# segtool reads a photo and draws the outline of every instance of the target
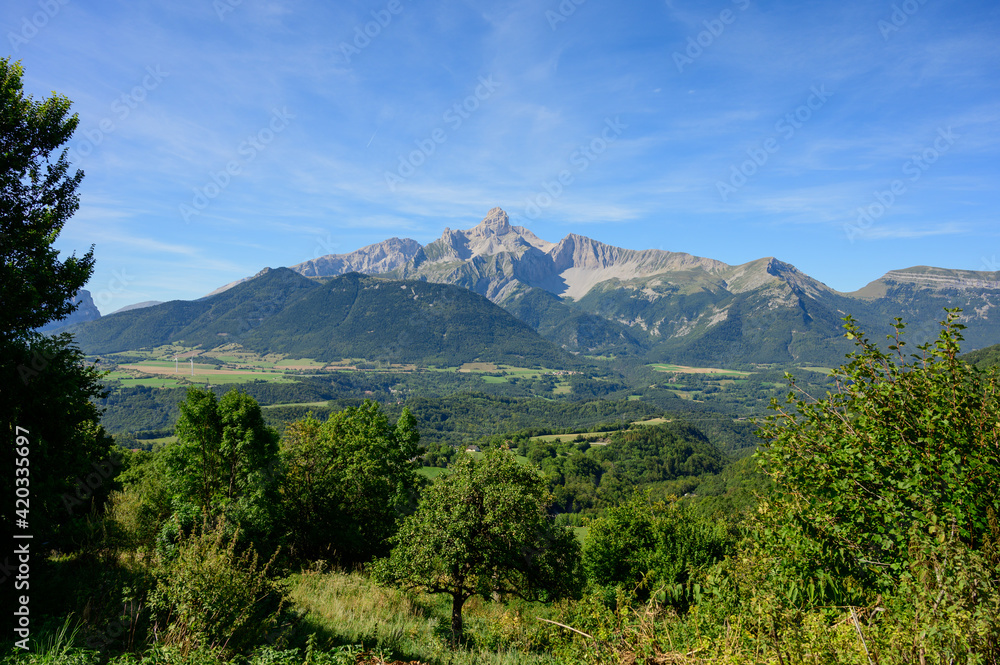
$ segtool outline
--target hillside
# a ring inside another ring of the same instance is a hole
[[[854,293],[839,293],[777,258],[766,257],[735,266],[681,252],[624,249],[571,233],[557,243],[541,239],[527,228],[511,224],[505,211],[494,207],[480,223],[467,230],[445,229],[440,238],[424,246],[410,239],[393,238],[348,253],[320,257],[292,266],[289,270],[316,280],[353,271],[392,278],[459,286],[492,300],[555,344],[573,353],[623,355],[654,362],[737,365],[757,363],[838,363],[852,347],[842,336],[842,317],[850,313],[877,339],[889,331],[889,324],[897,315],[907,321],[910,340],[919,344],[935,337],[944,307],[963,307],[967,341],[972,347],[1000,343],[1000,329],[990,319],[1000,301],[1000,278],[997,274],[923,267],[895,270]]]
[[[208,349],[234,342],[259,353],[280,353],[325,361],[356,358],[394,363],[457,364],[476,361],[559,367],[575,364],[573,358],[539,336],[534,330],[482,297],[459,287],[415,281],[392,281],[353,273],[321,282],[306,278],[288,269],[265,270],[256,277],[210,297],[194,301],[174,301],[109,316],[71,328],[81,348],[88,354],[111,353],[177,342]]]
[[[1000,368],[1000,344],[963,354],[962,359],[983,369],[987,369],[991,367],[996,367]]]
[[[318,257],[285,269],[284,285],[252,286],[249,301],[231,294],[256,278],[245,278],[218,288],[203,300],[160,304],[134,319],[118,319],[86,332],[87,348],[134,348],[138,340],[185,341],[208,348],[236,338],[259,349],[287,348],[332,357],[344,351],[366,356],[376,353],[401,359],[453,356],[453,362],[506,348],[499,334],[490,332],[495,310],[475,325],[468,321],[474,306],[449,336],[442,328],[431,341],[394,317],[393,343],[375,342],[378,315],[359,317],[358,312],[392,311],[369,299],[369,285],[359,291],[360,306],[350,305],[350,315],[337,322],[315,323],[315,312],[348,306],[348,295],[310,291],[326,279],[354,272],[411,283],[410,297],[419,300],[416,284],[452,285],[489,299],[558,347],[573,354],[626,356],[640,361],[733,366],[776,363],[839,364],[852,346],[842,335],[842,318],[850,313],[874,339],[882,339],[896,316],[906,321],[908,341],[919,345],[936,337],[944,308],[962,307],[966,344],[974,348],[1000,343],[1000,327],[994,324],[1000,299],[1000,274],[920,266],[892,271],[853,293],[839,293],[785,262],[769,256],[736,266],[680,252],[624,249],[571,233],[556,244],[540,238],[524,227],[512,225],[503,209],[493,208],[479,224],[467,230],[445,229],[440,238],[424,246],[411,239],[392,238],[348,253]],[[270,317],[308,292],[311,298],[295,308],[295,318]],[[301,292],[286,303],[285,289]],[[548,354],[532,347],[526,353],[531,357]],[[264,287],[275,291],[260,296]]]

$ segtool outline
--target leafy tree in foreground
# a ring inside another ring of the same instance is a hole
[[[996,372],[984,372],[958,358],[962,325],[957,322],[958,310],[951,310],[935,345],[921,345],[919,355],[904,354],[903,325],[897,318],[895,336],[887,354],[866,339],[848,316],[846,334],[860,346],[848,364],[834,371],[836,390],[820,401],[798,399],[790,395],[786,406],[772,405],[777,413],[764,420],[760,435],[770,440],[757,455],[774,480],[781,504],[789,510],[788,516],[808,534],[849,558],[861,570],[867,570],[878,579],[897,579],[909,560],[908,546],[915,530],[949,529],[970,548],[979,550],[990,540],[990,519],[1000,513],[1000,392]]]
[[[884,654],[898,655],[902,662],[924,662],[928,655],[940,656],[940,662],[996,662],[1000,655],[1000,525],[1000,390],[996,369],[986,372],[958,358],[962,327],[957,310],[949,310],[936,343],[919,346],[920,354],[904,353],[903,323],[897,319],[888,354],[867,340],[848,316],[846,333],[859,347],[847,364],[834,371],[837,386],[823,400],[799,399],[793,394],[762,423],[761,435],[769,440],[756,455],[775,483],[774,502],[763,507],[764,527],[760,533],[761,561],[770,561],[758,589],[772,588],[773,596],[792,618],[804,608],[871,604],[873,614],[886,613],[867,629]]]
[[[0,290],[4,298],[4,307],[0,309],[0,334],[4,342],[26,339],[34,329],[65,317],[77,307],[69,301],[87,281],[93,270],[93,247],[81,258],[72,256],[61,262],[53,245],[64,225],[80,205],[76,191],[83,177],[82,170],[70,175],[66,149],[57,152],[70,138],[79,123],[76,115],[69,116],[70,100],[54,93],[48,100],[36,101],[22,92],[23,68],[7,59],[0,59],[0,219]]]
[[[415,513],[404,520],[398,533],[391,539],[394,547],[390,556],[377,562],[375,570],[376,578],[385,583],[394,583],[435,593],[446,593],[452,596],[452,635],[457,641],[463,633],[462,607],[471,596],[478,595],[486,599],[511,595],[527,599],[551,599],[576,595],[581,578],[579,544],[570,530],[555,526],[545,510],[551,501],[544,479],[531,468],[518,463],[508,450],[492,450],[479,462],[466,455],[453,465],[450,473],[439,476],[426,491]]]
[[[37,102],[23,92],[23,70],[20,64],[5,58],[0,59],[0,440],[1,494],[5,503],[0,512],[0,536],[6,543],[17,542],[21,554],[6,559],[4,574],[0,574],[0,592],[5,610],[22,594],[31,594],[33,626],[39,616],[62,611],[54,597],[38,594],[36,581],[48,573],[48,551],[80,549],[78,537],[86,533],[86,516],[108,493],[118,466],[110,456],[114,445],[99,424],[99,412],[92,400],[104,396],[100,372],[88,365],[68,334],[49,338],[35,329],[65,317],[77,307],[70,300],[87,281],[93,270],[93,251],[61,260],[54,245],[64,225],[79,206],[78,188],[83,172],[70,173],[64,145],[77,127],[78,117],[69,114],[70,100],[57,94]],[[4,635],[11,635],[21,619],[6,611],[0,621]],[[31,569],[30,587],[15,574],[17,565]],[[31,536],[33,540],[11,541],[11,533]]]
[[[278,434],[265,424],[259,405],[252,397],[238,390],[229,390],[220,400],[209,390],[192,387],[180,407],[181,413],[176,426],[178,441],[164,450],[176,507],[182,510],[184,505],[196,507],[200,512],[215,516],[225,514],[227,518],[254,539],[268,537],[273,529],[278,474]]]
[[[70,173],[65,145],[78,124],[77,115],[69,115],[70,101],[57,94],[37,102],[23,92],[21,64],[4,57],[0,62],[0,314],[0,431],[5,445],[0,446],[0,466],[11,471],[0,478],[0,491],[7,502],[1,514],[4,534],[14,527],[15,488],[30,487],[31,497],[22,497],[20,520],[29,515],[25,499],[30,499],[30,520],[24,519],[37,541],[42,534],[50,547],[64,546],[58,528],[87,511],[92,490],[82,482],[92,474],[105,493],[115,465],[107,459],[112,443],[98,423],[98,412],[91,400],[103,395],[99,371],[85,365],[69,334],[49,338],[34,330],[62,318],[76,309],[70,300],[87,281],[93,270],[93,248],[82,257],[71,256],[61,261],[54,244],[65,223],[78,208],[82,172]],[[15,482],[15,442],[20,434],[27,437],[16,447],[29,453],[19,456]],[[6,575],[7,584],[13,584],[13,576]]]
[[[624,585],[641,599],[646,599],[655,591],[662,591],[665,599],[681,609],[686,608],[688,595],[685,587],[695,571],[712,565],[723,559],[732,548],[733,541],[724,522],[712,523],[694,516],[676,502],[650,504],[646,495],[636,492],[629,501],[608,509],[605,515],[592,523],[587,546],[584,552],[584,563],[589,579],[597,585]]]
[[[282,456],[286,472],[281,489],[290,541],[295,554],[308,558],[326,557],[334,553],[342,563],[356,563],[387,554],[389,550],[388,539],[395,530],[397,520],[412,509],[416,488],[415,461],[419,439],[414,416],[405,407],[395,426],[391,425],[378,403],[366,400],[362,405],[333,413],[324,424],[311,416],[288,426],[282,442]]]

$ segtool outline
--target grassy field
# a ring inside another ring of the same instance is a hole
[[[448,470],[441,467],[424,466],[419,468],[416,472],[418,474],[432,480],[441,475],[448,472]]]
[[[695,367],[671,364],[656,363],[648,366],[658,371],[676,373],[701,374],[716,374],[743,377],[749,376],[753,373],[749,372],[707,367]]]
[[[833,368],[823,367],[802,366],[797,369],[800,369],[824,374],[825,375],[829,375],[833,372]]]
[[[316,401],[312,402],[284,403],[268,405],[262,405],[261,408],[266,409],[284,407],[325,407],[328,405],[328,401]]]
[[[176,442],[177,440],[177,436],[166,436],[168,437],[163,437],[148,439],[138,439],[139,442],[143,444],[151,444],[155,445],[158,444],[164,445]]]
[[[537,441],[552,442],[558,440],[565,442],[570,442],[580,435],[586,438],[605,438],[615,432],[611,431],[592,431],[578,434],[560,434],[542,435],[531,437],[530,441]],[[635,421],[631,423],[632,425],[649,426],[672,422],[672,419],[658,418],[646,419],[648,420]]]
[[[147,376],[139,377],[121,372],[111,372],[107,378],[120,381],[122,385],[126,387],[139,386],[144,386],[160,388],[167,387],[177,387],[184,384],[180,381],[175,379],[157,378],[153,376]]]
[[[290,577],[288,581],[290,601],[294,610],[302,615],[300,629],[304,632],[315,632],[319,638],[317,646],[326,649],[358,644],[381,655],[386,661],[405,662],[417,661],[445,665],[508,665],[553,663],[551,656],[531,651],[545,639],[545,632],[561,629],[539,621],[535,617],[555,618],[555,609],[541,604],[518,602],[509,604],[485,601],[476,596],[465,603],[463,614],[468,640],[466,647],[451,649],[448,645],[451,599],[444,594],[422,594],[377,586],[358,573],[308,571]]]
[[[498,366],[493,363],[465,363],[456,370],[459,372],[494,372],[498,371]]]
[[[634,421],[631,425],[641,425],[645,426],[650,425],[657,425],[672,422],[674,419],[658,418],[654,418],[645,420],[638,421]]]
[[[274,363],[274,367],[279,368],[322,368],[326,366],[326,363],[321,362],[310,359],[286,359]]]
[[[586,547],[589,541],[590,527],[588,526],[581,527],[569,527],[573,532],[582,547]]]
[[[117,370],[110,374],[108,378],[120,380],[126,386],[141,385],[155,387],[173,387],[190,383],[199,384],[207,383],[216,385],[246,382],[256,380],[273,382],[292,383],[295,379],[276,371],[262,368],[241,370],[227,369],[218,365],[194,362],[193,369],[190,362],[180,362],[175,366],[174,361],[159,359],[119,365]]]
[[[555,372],[546,368],[528,368],[481,362],[448,367],[420,367],[410,364],[394,364],[377,369],[367,368],[359,370],[357,366],[370,362],[363,358],[349,359],[326,363],[306,358],[289,358],[281,354],[262,355],[244,350],[239,345],[231,344],[207,351],[175,344],[171,344],[149,349],[134,350],[121,355],[131,359],[142,358],[139,362],[126,362],[119,365],[119,370],[134,370],[135,373],[115,374],[111,377],[120,380],[126,385],[141,385],[161,387],[208,382],[218,384],[243,382],[258,379],[273,381],[291,381],[295,379],[282,377],[284,372],[376,371],[385,372],[413,372],[417,371],[454,372],[481,374],[484,382],[492,384],[506,383],[509,377],[536,378]],[[569,386],[558,385],[556,393],[570,393]],[[193,378],[191,374],[191,359],[195,360]],[[198,358],[216,361],[211,363],[198,362]],[[229,375],[237,378],[222,378]]]
[[[554,373],[555,370],[544,368],[529,368],[490,363],[466,363],[456,368],[427,368],[436,371],[456,371],[462,373],[500,374],[504,376],[484,376],[484,379],[493,379],[489,382],[495,383],[506,380],[506,376],[522,378],[535,378]]]
[[[603,431],[599,431],[595,432],[587,432],[579,434],[564,434],[542,435],[533,437],[529,440],[536,441],[553,442],[560,439],[563,442],[568,442],[573,441],[576,437],[581,436],[588,438],[598,437],[598,438],[610,435],[613,432]]]

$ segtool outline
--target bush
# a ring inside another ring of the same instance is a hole
[[[206,649],[224,654],[245,652],[252,646],[259,643],[274,624],[284,601],[282,590],[268,576],[271,561],[262,565],[252,547],[242,552],[236,551],[237,534],[226,538],[224,524],[213,530],[204,528],[197,532],[178,537],[176,557],[163,562],[157,574],[157,586],[150,595],[149,604],[157,618],[154,632],[159,643],[178,647],[183,655],[193,650]]]
[[[686,609],[691,597],[692,588],[689,584],[694,573],[720,561],[732,549],[734,541],[725,524],[709,522],[689,514],[675,502],[650,504],[644,495],[637,493],[628,502],[608,510],[606,516],[592,522],[587,547],[584,553],[584,563],[590,582],[600,586],[623,586],[641,600],[649,599],[654,594],[679,609]]]
[[[746,578],[743,586],[751,590],[743,610],[756,610],[772,617],[771,631],[801,631],[803,617],[829,606],[866,606],[872,642],[866,646],[883,662],[989,662],[1000,661],[1000,641],[995,618],[1000,607],[1000,533],[996,517],[1000,510],[1000,394],[997,371],[981,371],[958,357],[962,326],[957,322],[959,310],[949,310],[937,342],[918,347],[920,354],[905,355],[904,324],[897,318],[887,354],[866,339],[849,316],[845,328],[860,349],[835,371],[836,388],[819,401],[790,394],[785,404],[771,403],[777,413],[764,420],[760,435],[769,439],[757,456],[776,484],[772,502],[762,505],[763,525],[757,536],[756,579]]]

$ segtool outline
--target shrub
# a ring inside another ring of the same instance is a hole
[[[662,502],[650,504],[644,495],[636,493],[629,502],[608,510],[606,516],[592,522],[587,549],[584,553],[584,563],[590,582],[600,586],[622,585],[643,601],[655,593],[679,609],[685,609],[690,601],[692,589],[689,583],[693,573],[720,561],[732,548],[734,541],[724,524],[715,524],[690,515],[676,503],[666,504]]]
[[[224,524],[213,530],[205,529],[178,537],[175,557],[162,563],[157,575],[157,584],[148,601],[157,618],[154,633],[159,643],[179,647],[183,655],[194,649],[217,650],[222,653],[239,653],[258,643],[275,623],[284,600],[281,588],[267,576],[272,561],[262,565],[252,546],[241,552],[236,549],[238,533],[226,538]]]

